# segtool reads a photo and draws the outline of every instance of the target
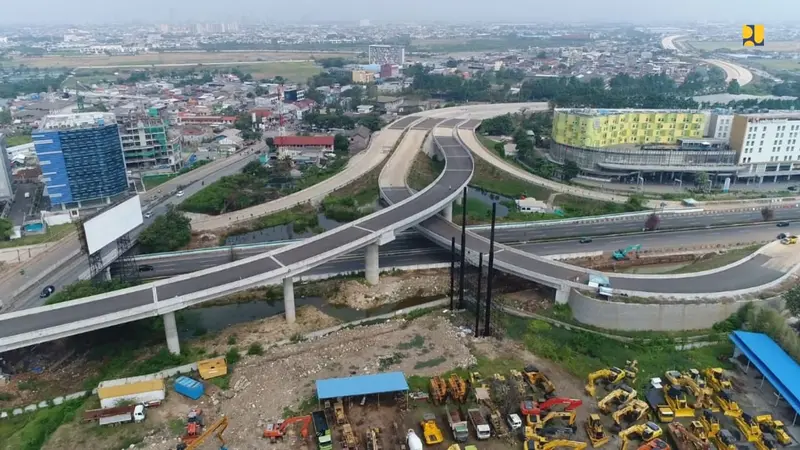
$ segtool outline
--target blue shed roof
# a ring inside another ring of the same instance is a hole
[[[741,331],[734,331],[729,338],[764,376],[797,413],[800,413],[800,365],[766,334]]]
[[[409,389],[406,379],[402,372],[393,372],[371,375],[366,375],[343,378],[335,378],[319,380],[316,381],[317,395],[320,400],[325,399],[383,393],[405,391]]]

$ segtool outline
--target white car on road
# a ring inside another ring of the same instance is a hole
[[[181,190],[182,191],[178,191],[176,195],[177,197],[181,197],[184,196],[184,192]]]

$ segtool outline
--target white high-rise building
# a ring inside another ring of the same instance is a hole
[[[404,66],[405,58],[405,49],[403,46],[389,45],[370,45],[368,53],[369,61],[369,65],[376,65],[393,64],[402,67]]]
[[[733,123],[734,115],[732,111],[724,110],[715,110],[710,114],[708,136],[717,139],[724,139],[729,141]]]
[[[6,201],[13,198],[13,189],[11,165],[9,157],[6,148],[6,142],[4,134],[0,133],[0,200]]]
[[[756,177],[759,181],[766,177],[771,181],[788,180],[800,174],[800,112],[789,111],[758,114],[736,114],[733,119],[730,135],[730,145],[737,153],[737,160],[740,167],[738,177]]]

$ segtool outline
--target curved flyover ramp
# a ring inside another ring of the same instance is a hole
[[[393,240],[395,232],[409,227],[435,214],[451,203],[471,176],[471,164],[468,171],[460,170],[453,159],[437,181],[417,194],[380,211],[307,240],[270,252],[213,268],[139,286],[59,304],[0,315],[0,352],[141,319],[169,313],[235,292],[283,279],[291,287],[292,278],[334,258],[373,244],[383,244]],[[416,117],[402,119],[389,126],[393,129],[405,129],[428,130],[444,119],[423,119]]]
[[[682,275],[653,275],[607,274],[615,291],[638,297],[668,297],[678,299],[716,298],[736,296],[780,283],[792,274],[800,260],[784,262],[773,252],[758,252],[750,257],[721,269]],[[572,287],[586,289],[586,281],[591,270],[552,260],[500,244],[495,244],[495,264],[498,269],[560,290]],[[433,132],[435,145],[446,160],[446,168],[436,183],[455,186],[459,183],[471,178],[464,174],[473,170],[474,164],[470,151],[453,129],[452,136],[443,136],[438,127]],[[449,249],[452,237],[456,237],[456,244],[460,245],[461,228],[440,216],[432,216],[417,226],[421,233]],[[467,256],[476,261],[478,253],[489,253],[489,239],[468,231],[466,237]],[[384,198],[390,204],[407,201],[415,196],[410,189],[381,190]],[[457,128],[477,127],[477,121],[463,121]]]

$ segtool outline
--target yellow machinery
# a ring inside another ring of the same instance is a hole
[[[714,399],[719,405],[724,414],[724,415],[732,417],[740,417],[743,412],[737,402],[733,399],[733,395],[730,390],[722,390],[714,393]]]
[[[217,439],[220,441],[220,450],[227,450],[225,446],[225,442],[223,438],[223,434],[228,425],[228,418],[225,415],[204,430],[204,432],[190,443],[186,443],[182,442],[177,445],[177,450],[194,450],[200,447],[206,439],[212,435],[216,434]]]
[[[612,418],[614,422],[614,427],[618,430],[624,429],[623,425],[627,426],[628,424],[635,423],[646,415],[649,409],[649,407],[646,402],[638,399],[633,399],[623,404],[617,411],[612,413]]]
[[[637,393],[634,389],[627,385],[623,384],[613,391],[611,392],[598,402],[598,407],[603,413],[608,414],[618,405],[623,404],[635,398]]]
[[[470,384],[472,389],[481,388],[487,388],[488,386],[484,381],[480,373],[478,372],[471,372],[469,378]]]
[[[689,406],[686,394],[680,385],[665,385],[663,387],[665,401],[676,417],[682,418],[689,417],[695,417],[695,410]]]
[[[544,418],[533,423],[534,431],[540,430],[546,426],[551,420],[559,419],[563,421],[567,427],[574,428],[577,415],[575,411],[552,411],[547,414]]]
[[[435,415],[428,413],[424,414],[421,426],[425,442],[428,445],[435,445],[444,441],[443,434],[436,421]]]
[[[430,392],[431,398],[434,404],[438,404],[442,403],[446,399],[447,393],[447,384],[440,376],[435,376],[430,379]]]
[[[604,430],[600,415],[591,413],[585,424],[586,432],[593,448],[598,448],[608,443],[609,437]]]
[[[753,417],[745,413],[740,416],[735,418],[734,421],[741,432],[748,442],[756,442],[761,440],[762,434],[759,424]]]
[[[344,407],[342,402],[335,402],[334,407],[335,417],[338,425],[342,425],[348,422],[345,414]]]
[[[540,389],[544,392],[545,396],[549,396],[553,395],[555,391],[555,387],[548,377],[541,372],[536,366],[528,365],[523,369],[525,377],[531,387]]]
[[[717,448],[717,450],[737,450],[736,441],[733,435],[730,431],[725,429],[721,429],[715,436],[711,438],[712,441]]]
[[[466,402],[467,396],[467,390],[466,383],[463,378],[453,372],[448,380],[448,384],[450,396],[452,400],[457,402],[462,403]]]
[[[773,435],[769,434],[763,434],[762,439],[754,443],[755,448],[758,450],[775,450],[778,446],[778,441]]]
[[[621,450],[625,450],[631,436],[639,436],[643,442],[648,442],[660,437],[663,433],[662,429],[656,424],[652,422],[645,422],[647,423],[632,426],[620,432],[619,436],[621,443]]]
[[[792,443],[792,440],[786,431],[783,422],[779,420],[774,420],[771,415],[767,414],[768,415],[758,415],[755,419],[761,428],[762,432],[772,434],[782,445],[788,445]]]
[[[379,428],[369,428],[366,433],[366,450],[380,450],[381,448],[379,436],[380,430]]]
[[[675,370],[665,372],[665,377],[671,385],[685,388],[694,396],[695,400],[694,404],[689,406],[697,409],[701,409],[705,408],[714,409],[716,406],[712,398],[713,390],[707,386],[705,381],[700,373],[697,369],[691,369],[683,374]]]
[[[704,409],[700,418],[700,422],[702,425],[706,433],[706,436],[710,439],[714,438],[720,431],[720,424],[718,419],[716,418],[711,410]]]
[[[792,235],[786,237],[781,240],[781,243],[787,245],[796,244],[799,237]]]
[[[533,438],[534,439],[526,439],[524,443],[524,450],[553,450],[560,447],[567,447],[576,450],[584,450],[588,445],[584,442],[565,440],[562,439],[550,441],[541,440]]]
[[[351,450],[357,449],[358,445],[358,439],[355,433],[353,432],[352,427],[349,423],[345,423],[342,427],[342,433],[344,441],[342,447]]]
[[[704,371],[705,378],[708,384],[715,392],[719,392],[723,390],[728,390],[732,389],[732,384],[725,374],[722,368],[709,368]]]
[[[608,384],[615,384],[620,382],[625,379],[625,372],[621,369],[614,367],[611,368],[601,369],[597,371],[593,372],[588,375],[588,380],[585,389],[586,393],[591,396],[594,397],[596,390],[596,383],[599,381],[603,381]]]
[[[669,431],[678,447],[678,450],[709,450],[710,446],[706,438],[704,427],[697,421],[693,421],[690,425],[690,429],[686,429],[681,423],[677,422],[670,423],[668,426]]]

